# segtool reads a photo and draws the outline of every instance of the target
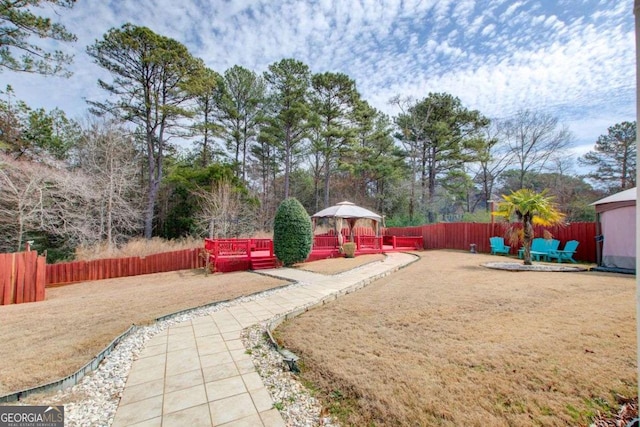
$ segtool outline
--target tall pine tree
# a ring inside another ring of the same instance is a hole
[[[595,171],[587,175],[594,181],[602,185],[612,192],[619,191],[634,187],[636,183],[636,122],[622,122],[608,128],[608,133],[598,137],[594,149],[580,158],[580,163],[584,165],[594,167]]]

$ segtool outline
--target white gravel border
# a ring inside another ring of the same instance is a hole
[[[85,427],[110,426],[113,422],[133,361],[138,358],[147,341],[160,332],[175,324],[210,314],[243,303],[257,300],[305,285],[304,281],[288,285],[226,302],[186,311],[164,320],[158,321],[152,325],[137,328],[119,342],[100,364],[96,370],[86,375],[74,386],[55,392],[35,393],[15,402],[9,402],[8,405],[65,405],[65,427]],[[271,348],[262,335],[268,322],[245,329],[242,334],[245,348],[248,344],[257,369],[277,406],[289,426],[336,426],[329,418],[319,418],[321,406],[296,379],[291,373],[284,370],[284,363],[280,354]],[[287,313],[278,313],[273,318],[280,317]]]
[[[110,426],[113,422],[133,361],[138,358],[147,341],[160,332],[175,324],[211,314],[223,309],[247,302],[258,300],[305,285],[305,281],[291,284],[230,301],[182,312],[148,326],[140,327],[121,340],[105,358],[96,370],[86,375],[74,386],[55,392],[33,394],[9,405],[65,405],[65,427],[83,427]],[[288,313],[279,313],[263,324],[258,324],[246,329],[242,333],[242,338],[246,348],[250,351],[255,365],[281,414],[289,426],[297,427],[324,426],[338,426],[330,417],[320,416],[322,408],[320,404],[297,380],[295,376],[284,368],[282,356],[269,345],[264,337],[264,332],[272,320],[284,317]],[[348,271],[368,268],[368,263]],[[374,278],[356,287],[359,288],[375,280]],[[338,280],[344,272],[331,276]]]
[[[577,272],[586,271],[590,270],[586,267],[570,265],[564,265],[560,264],[556,265],[550,264],[541,264],[525,265],[521,262],[489,262],[480,265],[488,268],[511,271],[533,271],[556,272]]]

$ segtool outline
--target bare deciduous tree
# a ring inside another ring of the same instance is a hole
[[[566,126],[560,125],[557,118],[545,113],[526,110],[520,110],[514,117],[504,120],[500,123],[500,130],[509,148],[509,153],[514,156],[520,175],[520,188],[524,187],[525,175],[529,172],[541,172],[554,157],[560,156],[572,141],[573,136]]]
[[[23,249],[26,232],[39,222],[39,215],[42,210],[44,195],[46,191],[46,181],[38,166],[29,162],[22,162],[16,161],[5,155],[0,155],[0,237],[0,250],[5,251],[19,251]]]
[[[230,182],[226,180],[221,180],[212,186],[211,190],[200,188],[193,193],[198,201],[199,210],[196,217],[196,221],[201,231],[206,233],[210,238],[237,236],[243,234],[247,234],[253,231],[252,225],[255,224],[255,218],[252,213],[253,211],[243,200],[242,196]]]
[[[132,142],[123,131],[111,123],[95,122],[85,131],[76,153],[74,170],[70,170],[60,163],[50,159],[45,162],[20,161],[3,154],[0,159],[0,250],[12,251],[23,249],[27,234],[60,236],[69,248],[105,242],[110,246],[142,227],[140,206],[133,201],[141,201],[138,185],[135,153]]]
[[[0,243],[4,250],[23,250],[26,233],[37,233],[63,236],[69,246],[89,241],[95,238],[91,223],[92,219],[91,210],[95,200],[88,178],[79,172],[70,172],[65,169],[39,163],[13,160],[4,155],[0,159],[0,233],[4,238]]]
[[[503,139],[498,126],[493,122],[484,129],[484,138],[486,142],[479,153],[477,164],[472,165],[471,169],[474,176],[474,180],[481,188],[482,199],[485,201],[485,208],[488,212],[490,208],[489,202],[492,198],[496,181],[499,176],[514,163],[514,155]]]
[[[90,186],[96,202],[92,209],[93,227],[98,241],[106,243],[109,249],[133,233],[141,230],[142,207],[140,203],[142,196],[142,190],[139,185],[137,156],[133,140],[125,131],[113,122],[105,121],[94,121],[88,125],[84,132],[78,151],[78,160],[80,169],[91,178]]]

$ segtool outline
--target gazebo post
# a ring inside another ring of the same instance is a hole
[[[355,224],[357,221],[357,219],[355,218],[349,218],[348,221],[349,226],[350,230],[349,232],[350,234],[350,241],[353,242],[355,241],[355,234],[354,232]]]

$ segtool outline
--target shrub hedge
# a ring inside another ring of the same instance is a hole
[[[274,252],[276,256],[286,267],[305,260],[311,251],[313,239],[313,232],[310,217],[304,208],[296,198],[287,198],[278,207],[274,221]]]

